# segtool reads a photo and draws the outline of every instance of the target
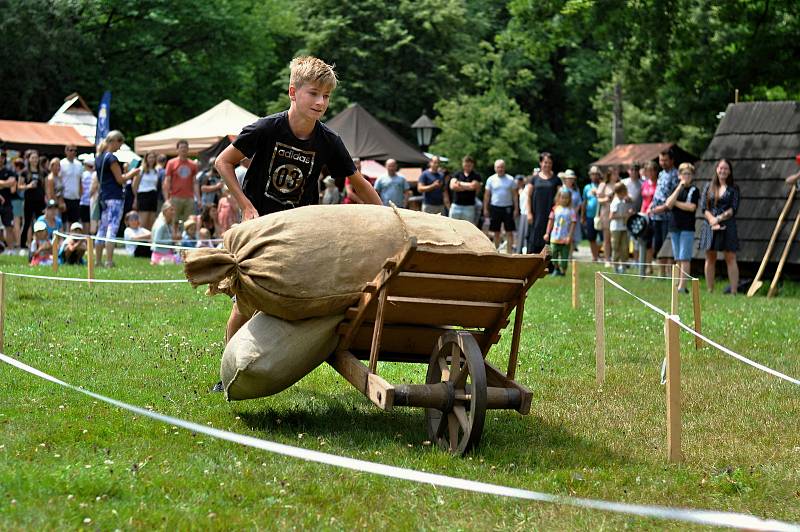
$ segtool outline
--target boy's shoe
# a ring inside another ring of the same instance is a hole
[[[224,392],[224,389],[222,381],[219,381],[212,387],[211,392]]]
[[[681,293],[688,294],[689,292],[688,288],[686,287],[685,287],[678,289],[678,292]]]

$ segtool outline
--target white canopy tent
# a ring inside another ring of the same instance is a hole
[[[140,154],[151,151],[173,155],[177,153],[176,146],[177,141],[183,139],[188,140],[190,153],[196,154],[208,148],[216,143],[222,138],[229,135],[238,135],[244,127],[260,118],[227,99],[199,115],[184,122],[163,130],[141,136],[135,138],[135,151]]]
[[[74,127],[80,134],[90,142],[95,144],[97,119],[82,97],[77,93],[73,93],[66,97],[63,104],[55,113],[48,122],[49,124],[60,125],[66,125]],[[127,164],[138,157],[128,144],[123,144],[121,148],[116,152],[116,157],[122,162]],[[80,159],[85,161],[87,153]],[[93,159],[93,156],[89,156],[88,159]]]

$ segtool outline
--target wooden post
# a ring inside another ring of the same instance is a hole
[[[699,279],[692,279],[692,294],[693,302],[694,324],[694,330],[698,333],[702,333],[701,320],[700,289],[700,283]],[[699,337],[695,336],[695,348],[698,349],[702,346],[702,341]]]
[[[667,404],[667,437],[668,459],[673,463],[681,461],[681,440],[680,379],[680,360],[679,327],[675,320],[679,319],[677,315],[665,317],[665,340],[667,364],[666,398]]]
[[[603,386],[605,375],[605,348],[604,325],[604,286],[603,279],[600,272],[595,272],[595,312],[596,334],[596,381],[598,386]]]
[[[572,285],[572,309],[579,309],[578,283],[578,265],[577,260],[570,260],[572,269],[571,275]]]
[[[87,240],[87,253],[88,257],[87,266],[89,283],[91,286],[91,280],[94,279],[95,254],[94,249],[94,240],[90,235]]]
[[[59,240],[59,236],[55,235],[52,242],[52,269],[55,274],[58,270],[58,258]]]
[[[672,282],[671,303],[671,314],[678,315],[678,285],[681,273],[680,268],[677,264],[673,264],[672,271]]]
[[[4,351],[4,328],[5,306],[5,276],[3,272],[0,272],[0,351]]]

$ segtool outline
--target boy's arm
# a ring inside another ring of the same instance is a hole
[[[383,205],[379,195],[369,182],[365,179],[359,171],[356,171],[353,175],[349,176],[350,182],[353,189],[357,196],[366,204]]]
[[[245,195],[235,175],[235,167],[246,156],[241,152],[231,143],[216,159],[215,166],[226,185],[231,195],[238,203],[242,210],[242,220],[245,221],[258,218],[258,212],[251,202]]]
[[[673,192],[667,199],[664,204],[667,210],[671,210],[675,204],[678,196],[684,187],[683,181],[680,181]]]
[[[548,219],[548,223],[547,228],[545,232],[544,239],[545,241],[549,242],[551,233],[554,225],[554,220],[552,216]]]

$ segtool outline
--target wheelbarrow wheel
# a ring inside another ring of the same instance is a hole
[[[487,399],[487,385],[484,361],[481,350],[474,338],[468,331],[452,331],[444,334],[438,340],[431,357],[427,373],[426,383],[430,385],[445,383],[449,392],[448,404],[441,410],[433,408],[426,409],[426,422],[429,439],[443,449],[455,454],[464,455],[477,446],[481,437],[485,418]]]

